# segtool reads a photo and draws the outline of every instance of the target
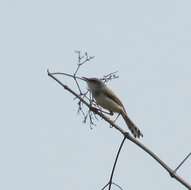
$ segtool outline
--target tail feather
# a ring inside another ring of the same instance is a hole
[[[139,137],[137,138],[143,137],[143,135],[140,130],[131,120],[127,115],[125,112],[122,112],[121,114],[127,125],[129,129],[135,138],[136,138]]]

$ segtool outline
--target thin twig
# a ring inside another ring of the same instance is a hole
[[[112,185],[115,185],[117,187],[121,190],[123,190],[121,186],[113,182],[112,181]]]
[[[117,154],[114,164],[112,170],[109,182],[109,190],[111,190],[111,188],[113,176],[115,169],[118,159],[120,152],[126,139],[125,135],[121,143],[118,151]]]
[[[51,72],[51,75],[63,75],[68,76],[74,79],[75,78],[82,80],[83,80],[81,77],[75,76],[74,75],[62,72]],[[48,69],[47,71],[49,73],[50,73]]]
[[[119,185],[113,182],[111,184],[116,186],[117,187],[121,190],[123,190],[123,188]],[[109,184],[109,181],[108,183],[100,190],[104,190]]]
[[[112,72],[106,75],[105,74],[103,78],[100,78],[100,80],[103,80],[106,84],[109,80],[110,81],[114,79],[119,78],[119,76],[115,74],[119,71],[114,71],[116,72]]]
[[[175,174],[178,170],[183,164],[191,155],[191,151],[182,161],[176,168],[174,171]]]
[[[76,51],[74,52],[78,54],[78,59],[77,68],[75,72],[74,73],[74,77],[75,77],[81,66],[85,64],[85,63],[90,61],[90,60],[95,58],[95,56],[89,56],[87,52],[84,53],[84,55],[81,55],[81,51]]]
[[[109,185],[109,181],[104,187],[103,186],[101,190],[103,190]]]

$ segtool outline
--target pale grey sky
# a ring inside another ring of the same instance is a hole
[[[121,135],[101,120],[92,131],[88,125],[82,124],[82,118],[76,113],[77,107],[73,97],[47,76],[46,69],[72,73],[76,66],[76,56],[73,50],[83,50],[97,57],[89,64],[80,71],[79,76],[96,76],[100,77],[104,74],[118,70],[120,77],[109,84],[123,100],[125,106],[130,116],[143,131],[144,137],[141,141],[159,155],[170,167],[175,168],[180,161],[191,151],[191,91],[190,87],[191,79],[191,2],[187,0],[164,0],[158,1],[146,0],[92,1],[88,0],[70,1],[45,1],[41,0],[25,1],[10,1],[0,1],[0,22],[1,26],[0,35],[0,55],[1,72],[0,76],[1,90],[0,110],[1,114],[0,129],[0,189],[7,190],[65,190],[76,189],[80,190],[99,189],[107,183],[117,149],[121,140]],[[153,189],[157,190],[166,189],[180,190],[185,188],[173,179],[150,157],[130,142],[126,142],[126,146],[123,148],[114,178],[115,182],[119,184],[125,189]],[[191,157],[178,172],[181,176],[191,183]],[[71,81],[67,78],[62,80],[74,88]]]

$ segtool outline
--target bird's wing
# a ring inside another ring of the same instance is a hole
[[[112,99],[112,100],[118,104],[123,107],[124,111],[126,112],[126,111],[120,99],[116,96],[112,90],[107,87],[107,90],[105,91],[106,95]]]

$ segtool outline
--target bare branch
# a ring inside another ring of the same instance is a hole
[[[174,170],[172,169],[163,161],[153,152],[148,148],[136,139],[129,134],[129,133],[125,131],[120,127],[116,124],[109,118],[105,115],[98,109],[87,102],[79,95],[66,85],[65,85],[60,81],[53,75],[47,70],[49,76],[61,85],[66,90],[72,94],[76,97],[86,106],[93,112],[98,115],[112,126],[113,126],[113,128],[117,130],[126,138],[135,144],[148,154],[154,159],[169,173],[171,177],[175,179],[183,185],[188,189],[191,190],[191,185],[187,182],[184,179],[174,172]]]

